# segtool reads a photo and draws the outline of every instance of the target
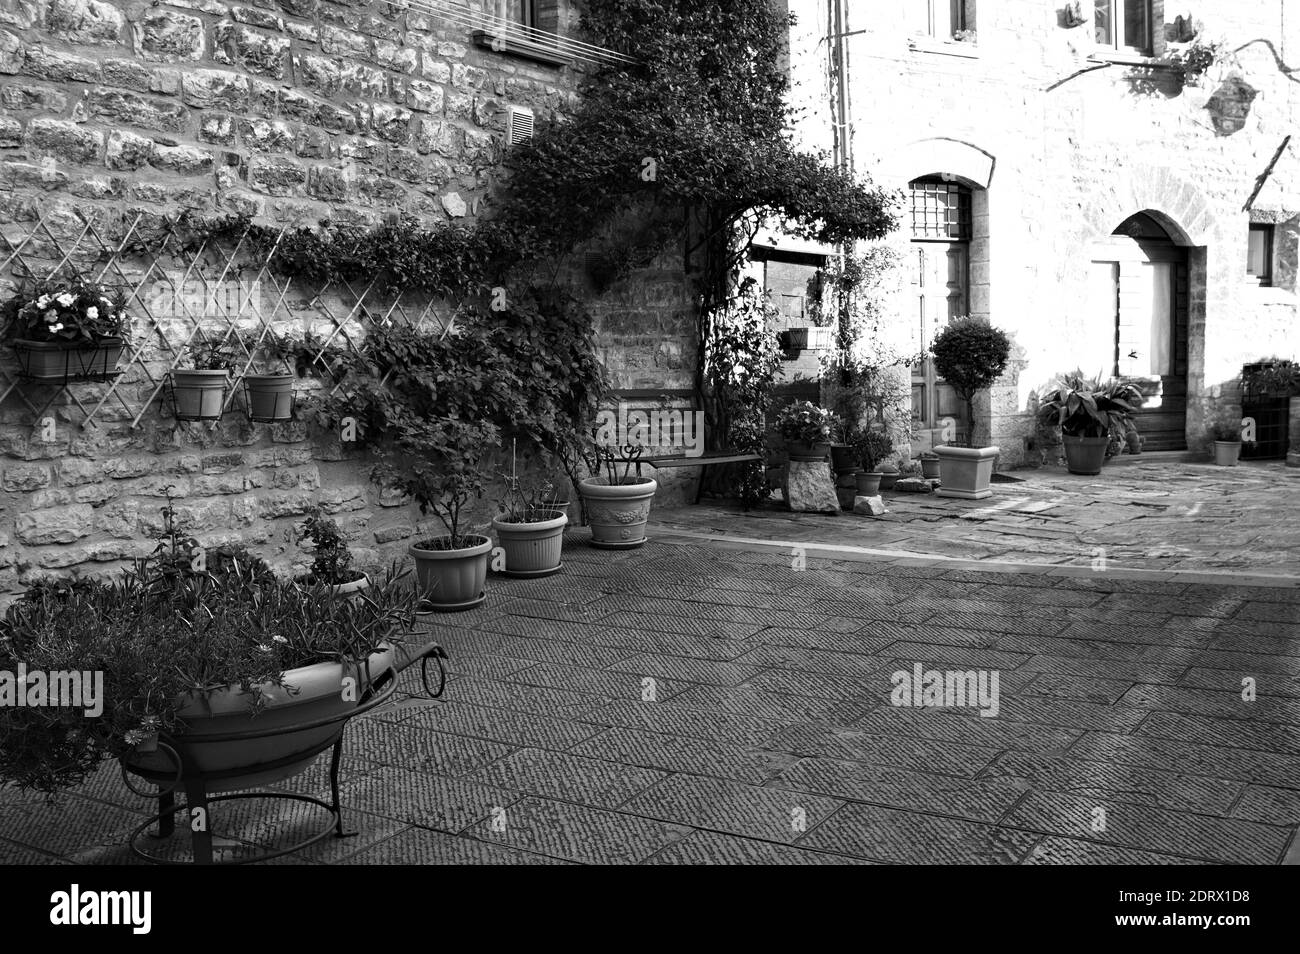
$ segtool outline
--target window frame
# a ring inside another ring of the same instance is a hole
[[[1273,282],[1275,234],[1275,225],[1268,223],[1250,223],[1248,227],[1248,235],[1246,261],[1246,276],[1248,281],[1252,281],[1263,287],[1270,287]],[[1262,234],[1264,238],[1263,257],[1263,271],[1259,273],[1251,272],[1250,236],[1257,233]]]
[[[1155,17],[1156,10],[1153,0],[1092,0],[1091,11],[1094,46],[1098,49],[1121,54],[1134,54],[1147,57],[1154,55],[1156,38]],[[1144,15],[1145,33],[1141,47],[1124,43],[1124,34],[1127,15],[1131,6],[1140,6]],[[1103,3],[1108,5],[1111,38],[1108,42],[1097,38],[1097,9]]]

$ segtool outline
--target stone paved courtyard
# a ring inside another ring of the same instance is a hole
[[[1227,573],[1211,583],[1151,573],[989,565],[991,572],[930,560],[855,553],[794,568],[791,552],[736,544],[653,541],[640,551],[592,551],[581,529],[569,534],[563,574],[539,581],[494,580],[484,608],[431,620],[453,663],[442,702],[412,696],[351,724],[342,795],[356,838],[329,841],[283,861],[346,863],[1275,863],[1300,860],[1300,590],[1272,564],[1273,585],[1240,585]],[[105,863],[131,860],[122,843],[151,809],[108,768],[54,805],[9,791],[0,796],[0,861]],[[1000,678],[1000,712],[892,707],[890,675],[918,662],[929,668],[997,670]],[[243,844],[285,843],[308,825],[302,812],[252,801],[217,807],[213,824],[232,858]],[[1277,497],[1270,519],[1243,528],[1294,547],[1295,509],[1275,484],[1293,475],[1277,468],[1272,491],[1237,473],[1242,489]],[[320,763],[288,790],[322,794],[326,775]],[[1160,544],[1158,536],[1130,533],[1129,549]],[[1241,699],[1245,678],[1256,680],[1256,701]],[[929,500],[925,507],[970,508],[968,502]],[[1257,521],[1253,502],[1241,501],[1242,519]],[[1161,498],[1172,512],[1185,498]],[[1171,478],[1152,492],[1181,486]]]

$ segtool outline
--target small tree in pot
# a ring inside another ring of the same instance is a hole
[[[941,445],[934,450],[940,461],[940,495],[979,500],[992,494],[989,484],[999,449],[995,446],[977,447],[974,440],[975,422],[973,402],[976,395],[991,386],[1004,371],[1010,355],[1011,343],[1005,332],[977,319],[966,317],[952,320],[937,334],[931,346],[936,371],[961,397],[966,408],[968,446]]]
[[[884,430],[865,429],[858,432],[851,445],[862,469],[857,476],[857,494],[864,496],[875,496],[880,490],[884,474],[879,468],[894,449],[893,440]]]
[[[308,585],[329,585],[336,594],[355,592],[369,586],[367,574],[352,567],[353,555],[349,548],[347,540],[335,520],[325,514],[321,507],[313,507],[307,513],[303,524],[294,533],[295,541],[299,543],[310,541],[313,555],[310,572],[302,581]]]

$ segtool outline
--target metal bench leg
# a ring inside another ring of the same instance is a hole
[[[175,798],[174,791],[169,791],[158,796],[158,808],[160,816],[157,825],[156,837],[161,839],[170,837],[174,834],[175,814],[173,810],[175,806]]]
[[[186,814],[190,828],[191,840],[195,865],[213,865],[212,836],[212,818],[205,785],[202,780],[196,779],[186,783]]]
[[[705,477],[707,470],[707,465],[700,465],[700,473],[697,484],[697,489],[693,503],[697,506],[701,500]]]

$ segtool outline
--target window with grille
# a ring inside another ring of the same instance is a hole
[[[944,181],[939,178],[925,178],[909,183],[911,227],[913,239],[960,240],[970,240],[972,231],[971,220],[971,194],[969,189],[955,182]]]
[[[505,0],[503,13],[505,19],[522,26],[532,28],[537,28],[537,19],[536,0]]]

